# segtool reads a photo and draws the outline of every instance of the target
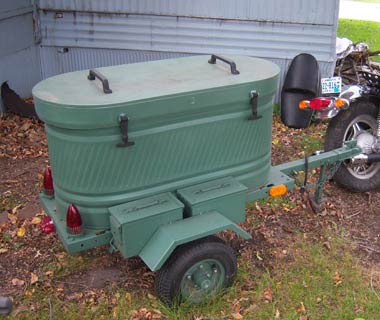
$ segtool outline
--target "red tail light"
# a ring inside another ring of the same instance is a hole
[[[44,176],[43,183],[44,193],[49,196],[53,196],[54,194],[53,180],[51,170],[52,169],[48,166],[45,170],[44,172]]]
[[[321,110],[327,108],[330,104],[332,99],[331,98],[327,98],[321,97],[320,98],[316,98],[311,100],[310,103],[310,108],[316,110]]]
[[[50,216],[45,216],[42,220],[40,224],[40,228],[43,233],[48,234],[49,234],[55,231],[55,227],[53,222]]]
[[[67,210],[66,221],[67,229],[70,234],[80,234],[82,231],[82,221],[81,216],[78,210],[74,204],[70,204]]]

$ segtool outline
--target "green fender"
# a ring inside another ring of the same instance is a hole
[[[230,220],[215,210],[206,213],[188,218],[174,223],[161,226],[154,234],[139,254],[141,258],[152,271],[159,270],[169,257],[176,247],[180,245],[227,229],[233,231],[245,239],[251,239],[251,236]]]

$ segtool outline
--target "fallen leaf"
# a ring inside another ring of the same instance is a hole
[[[39,281],[38,276],[34,273],[32,271],[31,276],[30,284],[32,285],[38,282]]]
[[[131,294],[128,292],[125,294],[125,298],[129,305],[130,303],[131,305],[132,299]]]
[[[31,297],[33,294],[31,291],[27,290],[26,290],[24,294],[26,297]]]
[[[14,214],[8,214],[8,218],[11,223],[14,224],[17,222],[17,216]]]
[[[17,231],[17,236],[20,237],[24,237],[26,233],[26,231],[25,227],[20,227]]]
[[[239,313],[232,313],[231,316],[235,319],[243,319],[243,316]]]
[[[258,250],[256,253],[257,260],[258,259],[260,261],[264,260],[263,259],[259,254]]]
[[[148,294],[148,298],[152,300],[156,300],[156,297],[153,295],[149,293]]]
[[[264,298],[266,301],[267,302],[271,302],[273,297],[272,290],[269,288],[265,288],[264,291]]]
[[[52,271],[49,271],[45,272],[45,275],[48,276],[53,276],[54,274],[54,272]]]
[[[31,222],[32,224],[37,225],[41,223],[41,218],[39,217],[34,217]]]
[[[296,313],[302,313],[306,312],[306,309],[303,302],[300,302],[298,307],[296,311],[298,312]]]
[[[343,279],[342,276],[338,273],[340,272],[335,272],[333,278],[334,285],[337,286],[341,285],[343,283]]]
[[[79,300],[83,297],[83,293],[79,292],[80,293],[76,292],[78,293],[74,293],[67,296],[67,299],[70,300]]]
[[[22,205],[22,204],[18,205],[17,206],[13,208],[11,212],[13,213],[11,214],[15,214]]]
[[[8,252],[8,249],[6,248],[0,248],[0,254],[4,254],[4,253]]]
[[[31,122],[25,122],[20,128],[20,130],[24,131],[28,131],[26,130],[30,129],[31,125],[32,125]]]
[[[13,278],[15,279],[11,279],[13,280],[11,281],[14,286],[23,286],[25,283],[26,282],[17,278]]]
[[[263,211],[260,206],[259,206],[257,202],[255,202],[255,206],[257,210],[261,213],[263,213]]]
[[[280,313],[278,309],[276,309],[275,316],[276,319],[279,319],[280,317]]]

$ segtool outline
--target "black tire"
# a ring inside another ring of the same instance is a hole
[[[7,315],[11,313],[13,304],[11,299],[8,297],[6,297],[0,296],[0,315]]]
[[[344,141],[355,139],[359,132],[366,131],[376,136],[377,126],[376,120],[378,109],[375,105],[367,101],[358,101],[351,104],[348,110],[342,111],[335,117],[329,123],[325,139],[325,150],[328,151],[343,146]],[[352,191],[361,192],[372,190],[380,186],[380,163],[353,165],[347,160],[341,164],[333,178],[338,184]],[[354,124],[358,125],[354,131]]]
[[[177,303],[185,301],[192,303],[201,303],[207,298],[217,293],[223,288],[232,284],[236,275],[237,267],[236,257],[234,251],[219,238],[215,236],[209,236],[177,247],[163,267],[158,271],[155,283],[155,288],[156,294],[163,302],[171,307]]]

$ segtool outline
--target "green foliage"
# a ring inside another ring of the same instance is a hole
[[[26,289],[29,294],[17,298],[17,303],[25,310],[11,315],[8,319],[49,319],[50,315],[57,319],[138,319],[155,315],[155,319],[179,319],[183,320],[200,318],[217,319],[224,318],[235,319],[263,319],[353,319],[357,318],[376,319],[380,312],[380,305],[375,294],[370,287],[370,281],[351,254],[351,248],[337,236],[324,237],[326,242],[309,240],[305,235],[301,235],[288,247],[285,258],[277,257],[272,271],[258,270],[250,260],[240,256],[237,279],[233,287],[226,289],[223,293],[197,306],[183,304],[172,309],[166,307],[144,289],[137,288],[132,291],[112,285],[95,296],[91,296],[91,290],[83,294],[80,304],[74,296],[70,296],[69,300],[60,298],[54,288],[42,286]],[[70,257],[68,262],[73,263]],[[32,314],[30,308],[35,310]],[[327,232],[331,235],[331,229]]]
[[[380,23],[378,22],[344,19],[339,19],[337,34],[338,37],[345,37],[353,41],[354,43],[359,42],[366,42],[369,46],[371,51],[376,51],[380,49],[380,37],[378,36],[380,33]]]

